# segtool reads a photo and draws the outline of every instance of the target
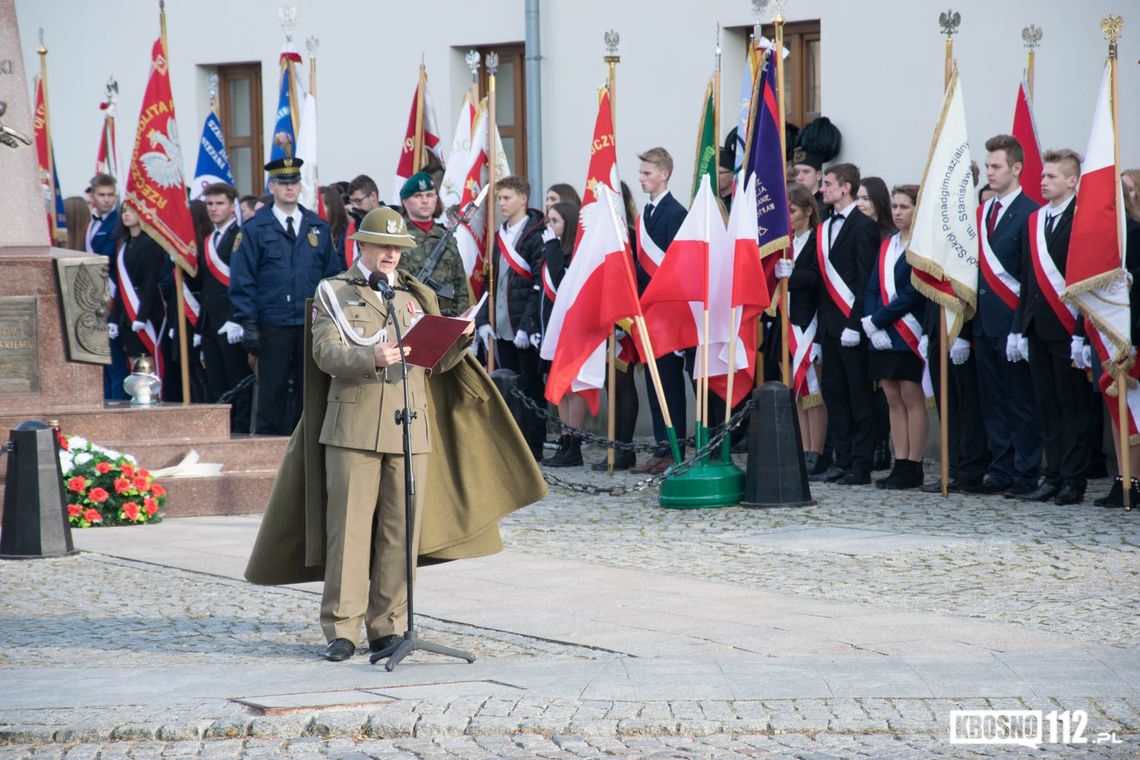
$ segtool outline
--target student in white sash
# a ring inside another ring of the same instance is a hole
[[[791,353],[793,386],[796,398],[801,440],[809,476],[825,473],[831,459],[824,460],[827,426],[827,409],[824,405],[820,388],[820,349],[816,341],[819,270],[816,252],[815,229],[820,223],[820,212],[812,193],[801,185],[791,185],[788,191],[790,220],[792,229],[794,260],[780,259],[776,264],[775,274],[779,278],[788,278],[789,300],[789,318],[792,334]]]
[[[894,187],[891,206],[893,219],[898,231],[882,243],[865,295],[862,328],[871,343],[868,365],[871,379],[879,381],[889,404],[890,430],[895,452],[895,466],[886,478],[876,481],[876,487],[888,489],[916,488],[923,484],[922,459],[927,435],[928,419],[922,382],[925,365],[921,326],[927,301],[911,284],[911,269],[905,255],[918,192],[916,184]]]
[[[114,304],[111,322],[113,337],[122,337],[125,352],[131,362],[143,355],[149,355],[159,368],[163,367],[160,345],[165,309],[159,286],[159,281],[167,255],[154,239],[142,230],[138,215],[130,201],[123,203],[120,213],[120,225],[115,238],[115,252],[111,262],[117,297]]]

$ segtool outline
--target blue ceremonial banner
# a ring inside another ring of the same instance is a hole
[[[52,176],[54,196],[55,226],[55,238],[57,242],[66,242],[66,237],[67,225],[65,208],[59,182],[58,174],[53,151],[52,158]]]
[[[749,177],[756,176],[756,209],[758,225],[758,241],[761,258],[790,246],[790,229],[784,157],[781,141],[777,101],[774,84],[775,78],[775,63],[770,49],[763,54],[750,109],[749,126],[743,182],[747,183]]]
[[[293,47],[291,42],[286,41],[279,58],[281,70],[278,106],[275,113],[274,124],[270,145],[269,161],[296,156],[296,143],[299,114],[295,107],[296,93],[295,64],[301,61],[300,56]],[[265,193],[268,193],[268,176]]]
[[[233,186],[234,182],[226,150],[221,126],[216,114],[212,109],[207,116],[203,126],[194,178],[190,187],[190,200],[201,198],[206,187],[212,184],[223,182]]]

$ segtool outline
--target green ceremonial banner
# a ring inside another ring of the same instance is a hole
[[[694,171],[691,198],[695,197],[700,186],[701,177],[706,174],[710,175],[710,183],[714,190],[717,186],[717,154],[718,140],[716,132],[715,101],[712,81],[706,88],[697,135]]]

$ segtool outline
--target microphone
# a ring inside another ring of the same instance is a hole
[[[378,272],[372,272],[368,279],[368,286],[372,289],[380,293],[385,299],[389,300],[394,297],[394,292],[388,282],[388,278],[384,273]]]

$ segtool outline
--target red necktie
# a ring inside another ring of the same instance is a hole
[[[996,199],[991,209],[986,225],[987,233],[987,238],[992,237],[999,212],[1001,208],[1001,204],[1000,200]]]

